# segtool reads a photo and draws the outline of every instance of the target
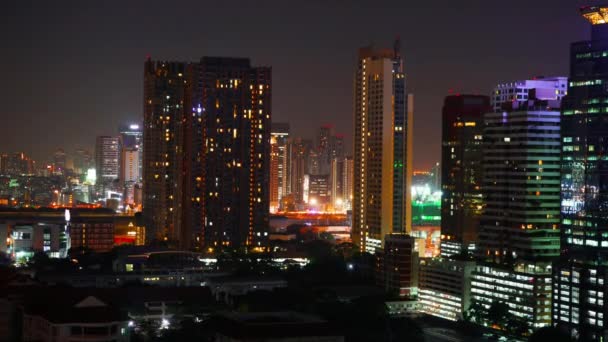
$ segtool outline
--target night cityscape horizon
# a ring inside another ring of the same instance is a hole
[[[214,15],[202,22],[194,18],[197,12],[214,9],[215,5],[205,2],[181,3],[193,9],[183,13],[184,21],[155,10],[163,3],[136,1],[115,6],[110,2],[87,4],[67,2],[62,5],[42,3],[27,8],[24,3],[7,4],[1,24],[10,52],[0,57],[4,65],[10,65],[7,77],[15,80],[12,86],[1,86],[0,98],[5,105],[3,115],[7,117],[0,134],[17,134],[31,139],[23,143],[7,142],[4,152],[26,152],[40,162],[47,162],[57,148],[94,148],[94,140],[90,136],[116,134],[117,127],[125,123],[137,123],[142,119],[141,63],[149,56],[155,60],[197,61],[201,56],[230,56],[250,58],[255,65],[271,65],[278,91],[275,95],[274,112],[276,121],[290,121],[296,136],[314,138],[317,126],[330,123],[346,136],[348,149],[352,148],[352,70],[358,47],[373,44],[380,47],[390,45],[396,37],[401,37],[406,71],[411,90],[417,94],[415,118],[415,169],[430,169],[440,157],[439,127],[442,98],[450,93],[486,94],[497,82],[506,82],[538,76],[558,76],[568,72],[567,50],[569,42],[583,40],[588,29],[579,24],[572,3],[541,0],[533,3],[519,0],[509,5],[501,4],[491,11],[485,1],[469,1],[455,9],[446,1],[431,4],[384,1],[382,6],[358,1],[351,6],[313,2],[293,7],[282,2],[270,1],[254,7],[245,1],[237,2],[229,9],[236,19],[222,30],[216,29],[223,26]],[[35,140],[51,125],[55,125],[58,140],[51,145]],[[529,39],[523,39],[507,25],[495,25],[507,18],[517,18],[517,29]],[[39,95],[39,102],[28,101],[24,96],[33,92]],[[169,29],[153,24],[160,20],[170,20]],[[368,30],[358,24],[364,19],[373,23]],[[446,32],[465,39],[456,40],[447,38]],[[266,19],[261,24],[253,20],[261,15]],[[464,14],[476,20],[460,20]],[[315,104],[306,100],[309,96],[316,99]],[[551,7],[551,16],[543,15]],[[315,18],[312,27],[307,18]],[[528,51],[524,59],[520,50]],[[307,96],[298,96],[305,89]],[[216,11],[226,11],[220,5]]]
[[[408,4],[391,0],[293,4],[284,2],[166,3],[153,0],[132,2],[9,4],[0,23],[9,52],[0,56],[5,66],[0,150],[0,238],[0,303],[0,341],[131,342],[200,341],[210,342],[519,341],[605,341],[608,337],[603,315],[608,315],[608,172],[608,4],[517,0],[496,5],[476,0],[465,3]]]

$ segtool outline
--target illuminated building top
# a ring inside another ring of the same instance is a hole
[[[581,7],[580,11],[582,16],[588,20],[592,25],[596,25],[605,24],[608,22],[608,4],[603,6],[589,6]]]

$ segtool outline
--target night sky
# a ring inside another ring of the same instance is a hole
[[[578,7],[591,1],[560,0],[460,1],[449,0],[347,1],[316,0],[302,1],[95,1],[20,1],[3,1],[0,13],[0,40],[3,46],[0,61],[3,70],[0,85],[0,152],[26,151],[42,162],[59,146],[71,153],[77,147],[93,148],[96,135],[116,134],[120,123],[142,121],[143,61],[148,54],[154,59],[197,61],[202,55],[250,57],[254,65],[268,65],[273,67],[273,121],[289,121],[294,135],[313,137],[319,125],[330,123],[352,143],[352,108],[353,80],[357,49],[370,43],[390,47],[395,36],[401,36],[409,92],[415,93],[415,168],[427,168],[440,158],[440,116],[443,98],[448,92],[489,94],[496,83],[542,75],[568,75],[568,51],[570,42],[587,39],[588,25],[578,14]]]

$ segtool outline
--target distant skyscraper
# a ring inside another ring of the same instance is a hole
[[[209,247],[222,246],[257,248],[264,247],[268,238],[269,207],[270,193],[268,185],[270,170],[270,140],[272,109],[271,104],[272,84],[270,67],[252,67],[248,59],[204,57],[200,63],[200,83],[203,90],[199,105],[203,108],[202,119],[203,123],[202,150],[203,179],[202,183],[204,200],[203,210],[204,234],[204,244]]]
[[[119,178],[119,167],[120,149],[119,138],[114,136],[98,136],[96,142],[95,155],[96,171],[98,183],[110,182]]]
[[[128,204],[134,203],[134,199],[135,183],[138,183],[140,179],[139,152],[137,148],[131,148],[123,147],[121,157],[120,180],[124,190],[123,201]]]
[[[119,131],[121,140],[121,147],[122,149],[126,148],[130,150],[136,149],[138,154],[139,175],[139,179],[136,181],[141,181],[143,174],[142,168],[143,166],[143,131],[142,127],[138,124],[131,124],[129,125],[125,125],[120,127]]]
[[[299,138],[291,139],[289,143],[291,155],[291,193],[293,194],[295,203],[303,203],[304,190],[303,188],[305,175],[308,173],[308,162],[310,150],[310,146],[308,142]]]
[[[67,157],[65,152],[62,148],[58,148],[54,153],[53,158],[54,169],[55,173],[60,174],[65,174],[66,168],[66,163]]]
[[[565,77],[552,77],[548,78],[540,77],[532,79],[498,84],[492,97],[492,106],[495,112],[499,112],[505,104],[509,104],[515,101],[525,101],[530,99],[547,100],[553,99],[556,97],[561,100],[566,94],[568,79]]]
[[[441,233],[443,237],[441,243],[441,254],[445,257],[460,253],[476,242],[478,234],[479,220],[483,208],[482,191],[482,139],[484,124],[483,115],[491,111],[489,97],[478,95],[457,95],[445,97],[442,116],[442,147],[441,176],[442,182]]]
[[[361,250],[372,252],[377,248],[383,247],[384,236],[390,233],[405,232],[406,160],[406,134],[407,130],[405,78],[402,61],[399,50],[398,40],[393,49],[376,50],[371,48],[361,48],[359,52],[355,83],[355,107],[354,120],[355,124],[354,155],[355,178],[354,187],[353,220],[353,241],[360,246]]]
[[[592,6],[581,8],[582,15],[591,23],[591,40],[571,43],[570,54],[570,76],[567,94],[562,103],[562,128],[561,203],[562,220],[561,231],[562,255],[553,268],[553,324],[566,330],[580,341],[599,341],[606,340],[608,333],[608,242],[608,137],[607,91],[608,77],[608,6]]]
[[[329,204],[331,197],[330,199],[329,175],[309,175],[309,182],[308,203],[312,205],[325,205]]]
[[[330,173],[330,166],[331,160],[333,156],[334,151],[333,149],[335,140],[334,133],[333,125],[322,125],[317,136],[317,145],[315,150],[317,158],[318,166],[318,170],[315,170],[315,173],[310,173],[313,174],[326,175]]]
[[[333,208],[337,210],[342,210],[348,199],[346,192],[347,173],[347,162],[345,158],[333,158],[331,162],[330,183],[331,200],[330,203]]]
[[[74,153],[73,161],[74,167],[74,172],[81,175],[86,174],[87,170],[92,166],[92,157],[89,151],[82,149],[76,149]]]
[[[270,206],[272,211],[277,209],[282,198],[291,192],[291,181],[290,176],[291,174],[289,169],[291,165],[288,142],[289,136],[289,124],[285,123],[272,123],[271,130],[271,151],[270,174]]]

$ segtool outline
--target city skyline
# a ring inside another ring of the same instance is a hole
[[[439,159],[441,102],[448,93],[474,93],[485,95],[499,82],[530,78],[537,75],[554,76],[566,74],[568,42],[583,40],[588,29],[578,22],[576,7],[584,3],[555,3],[547,1],[528,2],[523,13],[513,3],[491,11],[480,1],[472,1],[453,12],[449,6],[408,5],[391,1],[375,4],[354,3],[350,6],[312,2],[294,9],[271,1],[256,7],[246,3],[231,9],[235,20],[224,28],[213,16],[203,22],[192,19],[198,9],[224,11],[201,4],[180,3],[173,8],[190,7],[171,31],[155,25],[165,13],[155,10],[155,4],[131,3],[127,7],[104,3],[95,8],[74,3],[68,8],[43,3],[33,8],[18,7],[7,8],[4,35],[11,52],[0,58],[9,67],[7,78],[14,81],[3,85],[0,97],[5,105],[2,115],[4,121],[0,134],[25,136],[24,143],[11,138],[3,147],[6,153],[21,151],[44,163],[58,147],[69,153],[80,146],[92,150],[96,135],[114,135],[120,124],[142,121],[141,63],[149,54],[153,59],[194,58],[201,55],[250,57],[255,65],[272,65],[276,91],[273,101],[275,121],[289,122],[293,128],[292,135],[313,138],[318,124],[333,123],[337,130],[346,134],[346,151],[352,151],[353,116],[352,68],[356,63],[356,48],[372,42],[377,46],[387,46],[394,36],[400,36],[410,92],[416,94],[414,163],[416,169],[428,169]],[[376,28],[368,30],[357,25],[369,13]],[[51,125],[55,133],[52,140],[38,140]],[[517,18],[518,26],[495,25],[496,20],[507,22],[510,17]],[[445,35],[446,31],[466,39],[452,40]],[[267,20],[260,22],[251,19],[262,13]],[[551,4],[552,16],[544,16],[547,4]],[[26,100],[32,93],[37,94],[38,101]],[[312,26],[303,18],[316,17]],[[335,20],[336,15],[346,19],[338,25]],[[43,63],[37,62],[38,56],[47,56]],[[464,14],[476,20],[460,20]],[[532,39],[520,40],[521,34]],[[316,98],[313,106],[309,98]]]

